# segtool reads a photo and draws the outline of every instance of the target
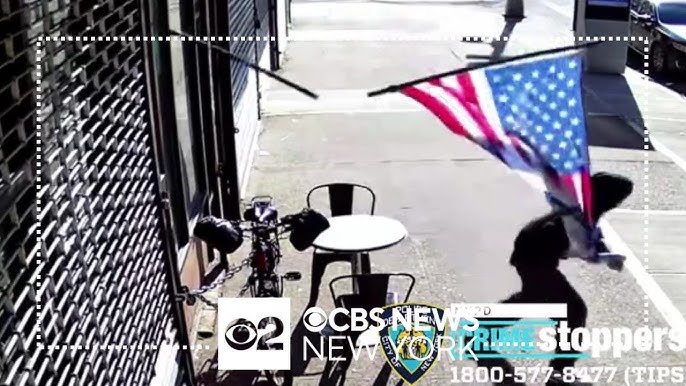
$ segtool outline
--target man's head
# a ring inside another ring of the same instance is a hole
[[[568,216],[561,218],[550,214],[535,219],[530,222],[520,231],[515,240],[511,261],[514,266],[519,262],[525,262],[525,264],[546,265],[550,264],[557,266],[559,259],[574,256],[584,258],[590,258],[595,252],[596,245],[591,240],[588,231],[578,219]],[[632,193],[633,183],[625,177],[608,173],[597,173],[592,176],[593,206],[593,219],[596,223],[604,214],[620,205]]]
[[[565,257],[570,247],[570,243],[563,223],[559,217],[554,217],[547,215],[533,220],[523,227],[515,239],[514,246],[510,261],[511,264],[517,266],[553,267],[557,267],[559,260]]]
[[[596,223],[603,214],[619,206],[633,191],[633,182],[629,179],[619,175],[602,172],[592,175],[593,209],[593,219]]]

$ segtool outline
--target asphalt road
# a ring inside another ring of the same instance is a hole
[[[275,195],[284,213],[302,208],[306,192],[312,185],[339,180],[355,181],[371,186],[379,196],[377,212],[403,221],[411,236],[397,247],[372,254],[372,269],[414,273],[419,281],[411,299],[445,305],[455,302],[497,302],[520,288],[518,278],[507,262],[515,234],[526,221],[548,209],[542,197],[514,173],[475,146],[449,132],[436,118],[408,99],[396,94],[370,99],[365,96],[366,91],[497,56],[505,57],[548,44],[535,40],[545,30],[547,36],[568,36],[572,12],[565,16],[566,1],[526,3],[529,18],[510,26],[501,19],[503,2],[417,2],[387,1],[293,2],[293,28],[286,52],[283,75],[320,91],[321,101],[307,101],[278,83],[265,92],[264,128],[247,193]],[[589,305],[589,327],[668,327],[667,322],[630,271],[617,272],[571,260],[561,268]],[[613,148],[618,133],[597,133],[595,141],[604,145],[591,148],[593,168],[624,174],[639,182],[645,177],[642,138],[631,132],[622,133],[634,148]],[[655,366],[686,365],[686,352],[632,352],[618,358],[605,357],[580,361],[583,366]],[[309,299],[310,256],[288,248],[283,268],[303,271],[303,282],[286,284],[286,295],[293,298],[294,325]],[[398,377],[380,372],[382,358],[370,362],[355,362],[348,373],[345,385],[389,384]],[[644,258],[642,218],[626,220],[619,214],[608,217],[610,222],[638,259]],[[510,44],[467,43],[448,39],[411,39],[412,35],[468,34],[477,36],[511,34],[517,38]],[[302,364],[296,357],[293,369],[297,376],[295,385],[330,384],[320,381],[323,364],[316,359]],[[450,379],[450,362],[439,363],[427,376],[426,384],[447,384]],[[686,191],[686,185],[678,185],[659,205],[666,210],[677,208]],[[644,208],[641,188],[621,208],[628,211]],[[659,170],[671,161],[655,152],[649,156],[666,181],[672,172]],[[328,271],[324,281],[349,269],[343,263]],[[331,308],[330,295],[323,284],[320,305]],[[623,378],[609,382],[602,380],[596,384],[625,385]],[[541,361],[515,362],[519,364],[545,363]]]

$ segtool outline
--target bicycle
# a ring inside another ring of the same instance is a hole
[[[281,276],[277,271],[282,257],[280,242],[282,235],[291,231],[297,215],[287,215],[278,221],[278,211],[272,203],[274,199],[270,196],[257,196],[252,198],[249,208],[244,212],[243,218],[251,223],[247,228],[239,224],[239,229],[243,232],[249,232],[251,240],[251,251],[248,258],[252,271],[247,283],[252,297],[283,297],[283,280],[296,281],[301,279],[301,273],[296,271],[287,272]]]
[[[251,248],[247,258],[242,265],[250,266],[252,270],[244,287],[250,290],[250,297],[283,297],[283,282],[301,280],[301,272],[293,271],[279,274],[278,269],[282,256],[280,241],[283,235],[289,233],[291,242],[297,250],[301,251],[308,247],[320,232],[328,227],[328,222],[324,216],[310,209],[304,209],[296,214],[287,215],[279,219],[277,209],[273,203],[273,197],[266,195],[253,197],[243,214],[244,220],[227,220],[211,216],[203,217],[194,228],[194,235],[211,247],[229,255],[238,250],[246,238],[251,239]],[[191,296],[200,295],[202,291],[216,287],[216,282],[222,282],[233,276],[235,271],[227,270],[224,275],[219,277],[213,285],[205,287],[199,291],[189,292]]]
[[[291,243],[297,250],[301,251],[309,247],[319,233],[328,227],[328,222],[325,217],[313,210],[307,208],[296,214],[287,215],[279,219],[278,212],[271,196],[254,196],[243,214],[243,220],[226,220],[211,216],[204,217],[199,221],[194,230],[195,236],[213,248],[223,253],[230,254],[238,250],[246,238],[251,239],[251,248],[245,263],[252,268],[244,287],[250,290],[250,297],[283,297],[283,280],[296,281],[301,279],[301,272],[291,271],[281,275],[278,271],[282,256],[280,240],[288,233]],[[242,326],[240,333],[245,335],[242,341],[250,341],[249,331],[255,327],[264,328],[265,326],[253,326],[250,321],[238,319],[235,326]],[[200,291],[206,291],[233,276],[237,271],[228,269],[212,286],[205,286],[194,294],[198,297]],[[263,371],[272,384],[283,384],[276,381],[279,371]],[[283,327],[281,321],[269,318],[261,322],[267,325],[273,325],[278,329]],[[280,349],[280,342],[275,348],[267,341],[262,340],[258,343],[266,350]]]

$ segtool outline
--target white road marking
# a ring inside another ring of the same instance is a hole
[[[641,116],[644,121],[654,120],[658,120],[672,122],[682,122],[686,123],[686,119],[672,118],[665,117],[651,116]]]
[[[654,79],[628,67],[626,73],[631,77],[635,77],[645,81],[646,79],[650,82],[653,87],[658,87],[664,90],[660,90],[672,95],[677,99],[679,99],[682,101],[686,101],[686,97],[678,92],[668,87],[663,86],[658,82]]]
[[[603,233],[607,247],[614,253],[618,253],[626,257],[625,266],[634,277],[639,285],[663,316],[672,329],[680,329],[686,332],[686,321],[681,313],[671,300],[664,292],[653,278],[646,270],[639,260],[618,234],[605,219],[601,219],[598,224]],[[536,190],[541,190],[546,188],[541,181],[531,176],[524,173],[518,172],[519,175]]]
[[[686,320],[671,300],[653,278],[645,269],[640,261],[605,219],[601,219],[599,223],[604,235],[607,246],[614,252],[624,255],[626,257],[625,266],[635,278],[639,285],[651,300],[656,308],[660,312],[671,328],[686,332]]]
[[[664,292],[653,278],[645,269],[640,261],[621,238],[612,228],[607,221],[603,220],[599,225],[603,231],[608,247],[613,251],[622,254],[627,257],[625,265],[635,278],[641,287],[672,328],[686,331],[686,321],[684,317],[671,300]],[[656,151],[664,155],[686,172],[686,161],[673,152],[653,135],[649,133],[650,141]],[[636,132],[643,136],[644,134],[644,129],[633,122],[629,120],[628,123]],[[629,68],[626,72],[628,78],[632,77],[637,78],[641,81],[645,81],[634,71]],[[675,95],[680,95],[668,89]],[[594,94],[593,90],[587,90]]]
[[[668,148],[660,141],[650,134],[650,141],[654,149],[664,155],[686,172],[686,161]]]
[[[649,215],[675,216],[686,216],[686,210],[640,210],[630,209],[618,208],[611,211],[614,213],[629,214],[644,215],[648,214]]]
[[[679,329],[686,332],[686,320],[682,314],[653,278],[646,270],[639,259],[637,258],[627,245],[604,218],[599,224],[606,239],[606,245],[613,251],[623,255],[627,258],[625,265],[635,278],[637,282],[663,316],[672,329]],[[686,172],[686,161],[673,152],[652,135],[649,133],[650,141],[656,151],[663,154],[682,169]],[[638,133],[643,136],[644,129],[628,119],[628,124]],[[643,81],[638,73],[628,68],[626,72],[627,79],[633,77]],[[672,90],[666,89],[674,95],[682,96]],[[588,91],[597,96],[590,88]]]
[[[605,219],[601,219],[598,225],[602,230],[605,240],[606,245],[612,252],[620,254],[626,257],[625,266],[636,280],[639,285],[663,316],[671,328],[681,330],[686,332],[686,321],[681,313],[671,300],[660,287],[655,280],[646,270],[640,261],[618,234]],[[537,178],[526,173],[516,171],[517,174],[533,188],[540,191],[545,189],[545,185]]]

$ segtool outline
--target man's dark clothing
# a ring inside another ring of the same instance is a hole
[[[501,303],[562,303],[567,304],[567,323],[570,330],[586,326],[587,308],[585,303],[581,297],[558,269],[548,269],[538,270],[534,268],[517,267],[517,271],[522,281],[522,291],[515,293]],[[560,371],[565,367],[575,366],[576,358],[557,358],[550,361],[550,366]],[[575,354],[579,352],[572,350],[564,351],[558,346],[556,353]],[[560,341],[559,334],[556,334],[556,342]]]
[[[515,267],[522,282],[522,289],[501,302],[506,303],[567,303],[567,322],[570,330],[586,326],[587,308],[582,298],[558,269],[560,260],[568,257],[570,242],[561,215],[567,215],[571,213],[552,212],[534,219],[521,229],[514,242],[514,247],[509,262]],[[631,180],[618,175],[607,173],[597,173],[592,176],[593,194],[592,218],[595,223],[608,211],[616,207],[631,194],[633,187]],[[577,359],[571,358],[552,359],[550,366],[560,371],[565,367],[573,366]],[[572,350],[564,351],[558,347],[556,353],[563,353],[573,354],[578,352]]]
[[[540,217],[532,221],[522,229],[515,240],[515,246],[509,262],[515,267],[522,282],[522,289],[501,302],[503,303],[560,303],[567,304],[567,319],[568,327],[572,329],[585,326],[587,314],[587,308],[582,298],[558,269],[560,259],[567,258],[565,254],[570,245],[562,221],[558,215],[551,213]],[[552,359],[549,365],[560,372],[565,367],[573,366],[577,359],[571,358]],[[556,353],[576,354],[573,350],[564,351],[558,347]]]

